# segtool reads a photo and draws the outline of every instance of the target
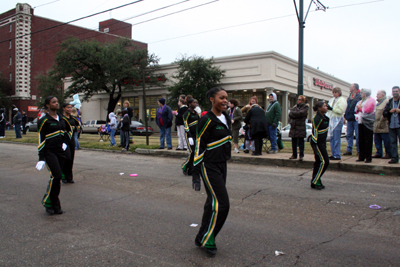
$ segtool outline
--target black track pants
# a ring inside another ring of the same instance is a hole
[[[215,239],[224,224],[229,212],[230,205],[229,203],[229,199],[226,187],[227,167],[226,162],[208,163],[201,162],[201,173],[207,195],[207,199],[205,203],[203,217],[201,226],[196,238],[202,245],[208,248],[216,248]]]
[[[315,185],[322,185],[321,178],[324,173],[328,167],[329,165],[329,157],[326,148],[326,143],[316,143],[312,141],[310,143],[312,148],[314,152],[315,160],[314,166],[311,183]]]
[[[64,163],[62,175],[62,179],[66,179],[68,181],[72,181],[73,179],[73,165],[74,161],[75,147],[74,145],[69,145],[71,146],[68,146],[69,151],[69,155],[64,161]]]
[[[48,187],[46,192],[43,198],[42,204],[46,207],[60,207],[59,195],[60,191],[60,183],[62,175],[62,170],[64,162],[64,158],[56,154],[51,152],[47,152],[45,156],[45,160],[47,167],[50,172],[50,178]]]

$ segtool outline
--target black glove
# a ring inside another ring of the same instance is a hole
[[[200,191],[201,187],[201,184],[197,182],[193,182],[193,184],[192,185],[194,190],[196,191]]]
[[[328,106],[328,110],[333,110],[333,109],[328,103],[327,108]]]
[[[277,126],[276,122],[275,124],[274,122],[272,125],[273,128],[276,128]]]

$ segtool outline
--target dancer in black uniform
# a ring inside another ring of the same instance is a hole
[[[39,161],[36,166],[37,170],[42,170],[46,164],[50,172],[50,178],[48,187],[42,201],[43,206],[46,208],[46,212],[51,215],[56,214],[62,214],[63,212],[61,208],[59,197],[63,163],[67,155],[66,150],[70,140],[69,140],[72,135],[72,130],[57,112],[59,105],[57,98],[53,96],[50,96],[45,99],[45,105],[49,112],[39,120],[38,127],[38,141],[39,145],[38,147]]]
[[[325,115],[328,110],[326,103],[321,100],[314,105],[313,110],[317,112],[312,121],[313,125],[312,133],[312,137],[310,141],[311,146],[314,152],[315,160],[311,183],[311,188],[315,189],[320,190],[325,188],[321,181],[321,177],[329,166],[329,157],[326,148],[326,141],[328,133],[329,125],[329,118]]]
[[[64,103],[63,106],[63,119],[68,126],[71,127],[72,131],[72,137],[71,137],[66,151],[67,153],[67,157],[65,160],[62,172],[62,182],[65,183],[74,183],[73,176],[73,166],[75,151],[75,140],[74,136],[78,131],[81,127],[80,128],[80,123],[78,119],[72,115],[71,116],[72,110],[72,105],[68,103]]]
[[[187,159],[182,166],[183,173],[186,175],[192,175],[193,167],[193,161],[195,149],[195,142],[197,131],[197,125],[200,118],[198,113],[194,110],[197,106],[198,102],[194,98],[188,99],[188,109],[183,115],[183,120],[185,133],[185,137],[189,153],[190,153]]]
[[[220,87],[216,87],[207,92],[207,98],[212,104],[212,109],[200,119],[198,126],[198,132],[196,142],[196,149],[194,161],[194,165],[200,164],[201,170],[201,174],[207,194],[201,226],[195,240],[195,245],[199,247],[203,246],[208,254],[212,255],[216,255],[217,249],[215,242],[215,238],[221,229],[228,215],[230,205],[226,187],[227,169],[227,161],[231,156],[231,120],[226,112],[228,102],[226,91]]]

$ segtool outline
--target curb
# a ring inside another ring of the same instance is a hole
[[[349,160],[356,160],[356,157],[349,157],[340,161],[331,161],[328,170],[334,170],[348,172],[368,173],[377,174],[400,176],[400,164],[390,165],[382,165],[387,164],[386,160],[373,160],[377,163],[368,163],[370,164],[363,163],[349,162]],[[242,155],[232,154],[230,162],[244,164],[257,165],[276,166],[285,167],[302,168],[309,169],[314,167],[314,160],[313,155],[305,155],[303,162],[287,159],[292,155],[288,153],[282,154],[277,153],[279,158],[271,158],[267,156],[256,157],[248,155]],[[153,149],[145,149],[139,148],[134,152],[137,154],[154,156],[158,156],[178,158],[187,157],[187,152],[183,151],[173,151]]]

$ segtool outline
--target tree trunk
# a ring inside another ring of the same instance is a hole
[[[115,107],[120,99],[121,97],[121,89],[119,89],[119,91],[115,99],[114,96],[115,89],[113,89],[109,94],[109,101],[108,103],[106,121],[109,122],[108,114],[109,114],[114,111]],[[116,115],[118,115],[117,113]]]

